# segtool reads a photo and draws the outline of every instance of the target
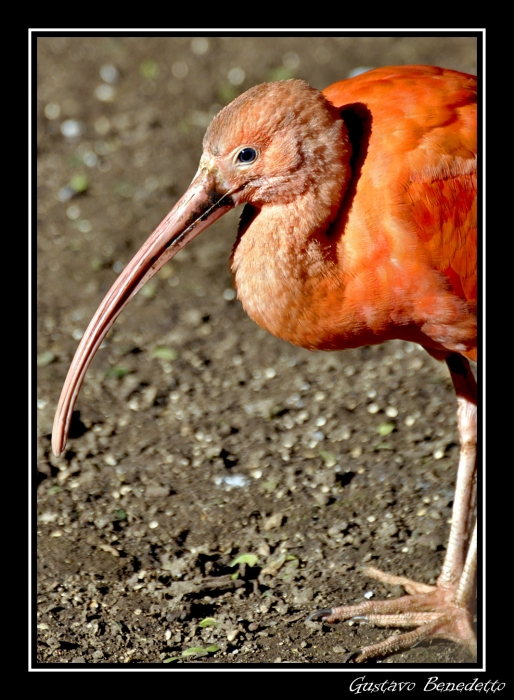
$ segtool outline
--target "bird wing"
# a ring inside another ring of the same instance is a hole
[[[432,265],[445,276],[456,295],[470,302],[476,301],[476,257],[477,235],[476,190],[476,77],[430,66],[407,66],[378,69],[332,85],[324,91],[326,98],[340,109],[349,126],[353,149],[361,152],[355,154],[354,171],[371,181],[387,179],[388,203],[389,212],[394,210],[394,217],[416,233],[421,240]],[[356,130],[359,143],[352,136],[352,119],[355,126],[355,114],[360,123]],[[387,163],[402,163],[396,169]]]

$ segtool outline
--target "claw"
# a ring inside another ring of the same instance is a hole
[[[329,617],[333,614],[333,609],[321,609],[323,610],[319,610],[312,613],[308,616],[307,621],[315,621],[319,619],[323,619]]]

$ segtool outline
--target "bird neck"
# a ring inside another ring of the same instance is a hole
[[[339,291],[342,295],[344,278],[341,262],[337,263],[336,241],[330,239],[330,226],[336,215],[343,195],[345,178],[342,185],[332,186],[325,180],[318,188],[309,190],[288,203],[280,205],[267,204],[259,208],[247,204],[241,218],[238,236],[232,252],[231,266],[239,299],[249,316],[262,327],[279,337],[304,347],[317,347],[323,334],[316,319],[316,311],[312,304],[313,299],[320,298],[314,291],[324,287],[330,288],[332,294]]]

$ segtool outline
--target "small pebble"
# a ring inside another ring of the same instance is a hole
[[[185,78],[188,74],[189,70],[188,66],[184,61],[179,61],[172,64],[171,69],[172,73],[174,77],[180,80]]]
[[[100,75],[103,81],[107,83],[114,83],[118,80],[119,76],[118,69],[117,71],[116,67],[110,64],[106,64],[101,67],[100,71]]]
[[[57,119],[60,115],[60,108],[59,104],[55,103],[49,103],[45,106],[44,113],[47,119],[52,120]]]
[[[100,101],[104,102],[108,102],[114,99],[115,92],[114,88],[110,85],[106,84],[101,84],[96,88],[95,93],[96,98]]]
[[[228,79],[231,84],[237,86],[241,85],[244,81],[246,76],[245,71],[241,68],[235,67],[230,69],[228,73]]]
[[[71,119],[64,121],[61,126],[61,131],[62,135],[71,140],[79,137],[83,133],[84,129],[84,125],[79,121]]]
[[[202,55],[206,53],[209,49],[209,42],[208,38],[204,37],[197,37],[191,40],[191,50],[197,55]]]

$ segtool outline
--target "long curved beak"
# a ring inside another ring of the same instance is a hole
[[[95,354],[113,323],[129,301],[152,276],[182,248],[216,220],[236,205],[229,192],[220,192],[214,174],[200,168],[186,192],[151,235],[121,273],[103,300],[88,327],[78,347],[64,383],[54,421],[52,435],[52,448],[55,455],[60,455],[65,447],[74,405],[87,370]]]

